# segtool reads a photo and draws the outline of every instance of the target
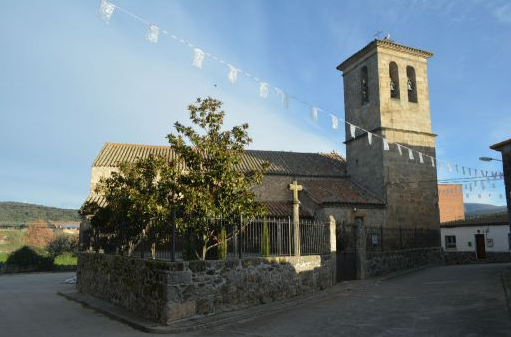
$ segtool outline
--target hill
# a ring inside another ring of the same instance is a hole
[[[464,203],[465,211],[465,216],[468,217],[487,214],[492,214],[497,213],[506,212],[507,208],[506,206],[497,206],[488,204],[474,203]]]
[[[16,202],[0,202],[0,226],[11,225],[18,225],[27,224],[37,219],[51,220],[56,221],[80,221],[78,210],[70,209],[63,209],[32,204]]]

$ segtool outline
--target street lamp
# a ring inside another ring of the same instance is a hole
[[[501,161],[502,163],[502,160],[494,158],[488,157],[480,157],[479,159],[482,161],[490,162],[491,161]]]

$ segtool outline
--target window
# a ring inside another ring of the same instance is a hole
[[[445,248],[448,249],[456,249],[456,236],[452,235],[448,235],[450,236],[445,236]]]
[[[417,98],[416,77],[415,70],[412,66],[407,66],[406,70],[407,74],[407,85],[408,97],[408,101],[411,102],[417,103],[418,102]]]
[[[361,100],[362,104],[368,103],[369,101],[368,81],[368,71],[367,66],[365,66],[361,68]]]
[[[390,96],[391,98],[400,99],[399,82],[399,78],[398,67],[396,63],[392,61],[389,65],[390,88]]]

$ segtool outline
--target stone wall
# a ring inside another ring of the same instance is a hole
[[[237,259],[221,261],[166,262],[94,253],[81,253],[79,257],[77,287],[79,291],[101,298],[152,320],[167,324],[179,319],[201,315],[209,315],[238,309],[317,291],[333,285],[335,281],[335,254],[294,257],[281,257]]]
[[[388,274],[393,272],[416,268],[424,266],[440,265],[443,264],[443,257],[441,248],[426,248],[424,249],[411,249],[395,251],[381,252],[369,252],[365,253],[365,260],[363,263],[364,273],[363,278],[368,278]]]
[[[486,251],[486,259],[477,259],[476,252],[444,252],[445,260],[445,264],[461,264],[484,263],[494,263],[511,262],[511,252],[492,252]]]

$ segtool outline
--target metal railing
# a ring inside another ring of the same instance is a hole
[[[234,223],[219,218],[205,220],[209,228],[218,228],[215,234],[225,246],[218,244],[207,252],[206,259],[217,259],[222,257],[221,249],[227,258],[234,258],[266,256],[294,256],[294,227],[290,218],[259,218],[247,221],[241,220]],[[131,255],[143,258],[175,261],[197,259],[196,251],[199,251],[198,239],[192,229],[186,230],[176,230],[173,236],[171,230],[167,230],[159,236],[142,234]],[[300,255],[314,255],[329,253],[329,225],[325,222],[301,220],[299,224],[300,236]],[[123,226],[118,226],[118,230],[113,233],[90,233],[87,245],[81,247],[85,250],[98,251],[111,254],[126,254],[126,241],[122,230]],[[223,228],[225,237],[220,237]]]

